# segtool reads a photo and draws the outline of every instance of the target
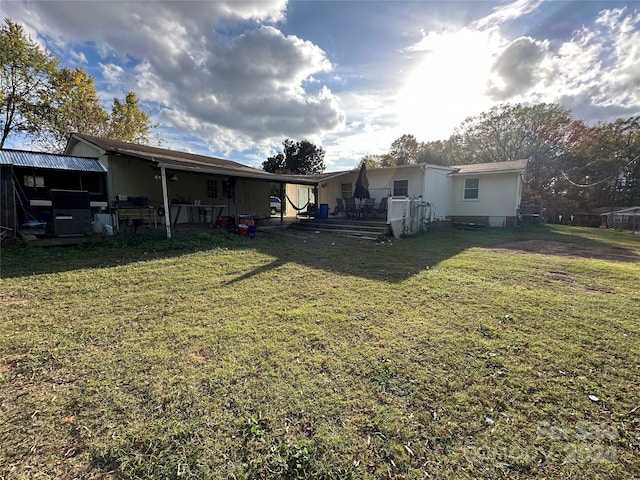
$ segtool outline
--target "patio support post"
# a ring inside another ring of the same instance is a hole
[[[172,236],[170,214],[168,196],[167,179],[165,166],[161,166],[161,177],[163,196],[163,206],[165,213],[164,217],[165,221],[166,230],[167,238],[171,238]]]
[[[280,188],[279,197],[281,201],[280,216],[280,224],[282,225],[284,222],[284,208],[286,208],[286,201],[284,193],[284,182],[280,182]]]

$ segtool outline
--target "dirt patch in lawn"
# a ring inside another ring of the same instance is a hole
[[[0,307],[19,304],[24,304],[29,302],[29,299],[26,297],[18,295],[6,294],[0,294]]]
[[[2,359],[0,359],[0,376],[5,376],[15,370],[15,367],[16,369],[15,363]]]
[[[496,250],[500,251],[508,250],[518,253],[537,253],[549,255],[572,256],[577,257],[624,261],[640,261],[640,257],[636,251],[620,248],[614,248],[601,246],[597,245],[591,246],[547,240],[527,240],[524,241],[505,244],[504,247]]]

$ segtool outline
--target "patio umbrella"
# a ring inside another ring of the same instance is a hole
[[[366,198],[370,198],[369,187],[369,182],[367,176],[366,165],[363,161],[355,185],[355,189],[353,197],[361,200]]]

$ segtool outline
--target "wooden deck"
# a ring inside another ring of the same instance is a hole
[[[380,236],[385,236],[390,234],[390,228],[384,219],[351,219],[343,217],[331,217],[327,219],[317,219],[313,218],[307,219],[300,219],[296,222],[291,224],[289,228],[306,231],[313,231],[328,232],[346,236],[376,238]]]

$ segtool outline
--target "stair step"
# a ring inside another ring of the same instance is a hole
[[[343,220],[336,220],[332,221],[322,220],[306,219],[290,225],[290,228],[302,231],[314,231],[323,232],[356,237],[367,237],[376,238],[379,236],[390,234],[390,228],[386,223],[382,222],[368,221],[346,222]]]
[[[327,233],[342,236],[356,237],[369,238],[376,238],[387,234],[384,232],[375,232],[364,230],[350,230],[344,229],[340,230],[323,228],[317,229],[295,228],[293,229],[303,232],[316,232]]]
[[[295,223],[291,225],[293,228],[297,228],[301,230],[337,230],[335,231],[344,230],[360,231],[385,232],[389,229],[387,225],[377,225],[373,226],[359,225],[348,225],[350,224],[342,225],[315,224],[305,224]]]

